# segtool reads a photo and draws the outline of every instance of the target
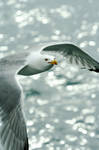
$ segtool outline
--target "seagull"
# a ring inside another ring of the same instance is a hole
[[[29,76],[40,73],[44,72],[50,69],[54,66],[58,64],[58,62],[55,56],[52,56],[52,52],[61,54],[66,60],[68,59],[71,64],[76,63],[74,64],[81,65],[83,69],[84,68],[89,70],[90,71],[99,72],[99,62],[97,61],[88,54],[75,45],[71,43],[60,43],[56,44],[50,44],[46,46],[40,48],[39,51],[34,48],[33,52],[26,50],[13,54],[11,54],[1,59],[0,60],[0,149],[5,150],[29,150],[28,138],[25,121],[24,117],[24,113],[22,107],[22,100],[23,98],[22,89],[19,83],[16,78],[17,75]],[[49,51],[51,54],[50,56],[48,53]]]

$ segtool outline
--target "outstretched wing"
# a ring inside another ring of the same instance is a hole
[[[26,127],[23,115],[22,110],[21,102],[22,96],[21,90],[16,80],[15,75],[17,71],[20,67],[24,65],[25,59],[27,57],[28,53],[23,53],[25,52],[9,56],[4,58],[0,60],[0,150],[29,150],[27,133],[26,131]]]
[[[99,72],[99,63],[94,59],[78,47],[73,44],[68,44],[70,43],[65,44],[66,43],[62,44],[57,44],[48,46],[42,49],[44,50],[41,51],[50,52],[56,52],[62,54],[65,58],[69,60],[70,63],[76,63],[78,65],[83,66],[83,68],[85,68],[91,71]]]

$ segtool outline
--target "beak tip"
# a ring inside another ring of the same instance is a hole
[[[56,65],[59,63],[54,59],[54,60],[50,62],[51,64]]]

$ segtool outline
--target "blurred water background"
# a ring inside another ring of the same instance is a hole
[[[99,74],[93,73],[88,71],[80,70],[69,65],[63,60],[61,60],[60,64],[56,67],[48,72],[42,74],[27,78],[20,78],[20,82],[23,88],[24,93],[25,97],[24,104],[24,110],[25,112],[29,138],[30,150],[99,150]],[[0,58],[14,51],[18,51],[26,49],[27,47],[31,47],[35,44],[50,42],[65,42],[69,41],[75,43],[83,49],[93,50],[99,54],[99,0],[49,0],[0,0]]]

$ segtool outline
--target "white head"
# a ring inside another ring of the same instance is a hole
[[[19,74],[24,75],[28,76],[26,75],[31,75],[43,72],[48,70],[54,66],[55,65],[57,65],[57,62],[54,56],[48,55],[44,55],[46,54],[41,55],[40,53],[36,52],[34,53],[33,53],[30,55],[29,56],[27,59],[26,64],[27,65],[22,68],[21,69],[18,73]]]
[[[54,66],[55,65],[57,65],[57,62],[55,57],[50,55],[41,55],[40,60],[40,65],[38,66],[42,66],[45,70],[47,70]]]

